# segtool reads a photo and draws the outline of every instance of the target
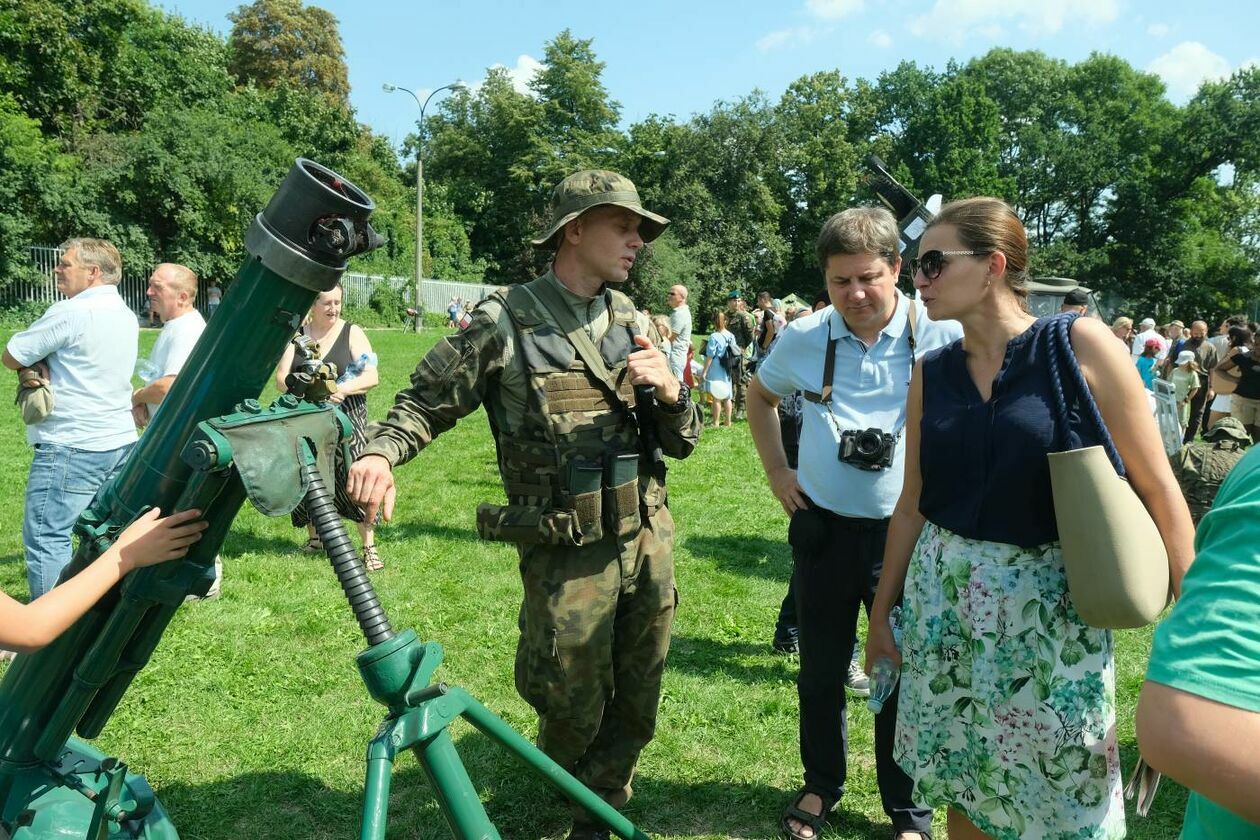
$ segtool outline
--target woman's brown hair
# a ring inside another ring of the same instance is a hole
[[[956,229],[964,249],[988,253],[999,251],[1005,255],[1007,261],[1006,278],[1008,286],[1026,309],[1028,294],[1028,270],[1029,250],[1026,231],[1021,221],[1010,206],[1000,199],[989,197],[975,197],[946,204],[929,224],[929,228],[947,224]]]

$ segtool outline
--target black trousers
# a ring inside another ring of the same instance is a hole
[[[1210,412],[1205,411],[1210,388],[1205,378],[1200,376],[1200,386],[1190,402],[1188,417],[1183,443],[1187,444],[1192,442],[1197,434],[1206,432],[1208,427],[1207,420]]]
[[[806,787],[841,798],[847,774],[847,735],[845,677],[857,631],[858,614],[863,606],[869,611],[878,582],[887,532],[887,520],[852,519],[812,506],[793,515],[788,532],[794,560],[793,580],[799,631],[800,667],[797,681],[800,710],[800,749]],[[912,782],[892,758],[898,695],[896,691],[875,718],[875,753],[877,778],[882,804],[896,831],[931,832],[931,809],[916,807],[911,797]]]

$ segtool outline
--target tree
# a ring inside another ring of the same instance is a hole
[[[234,24],[227,42],[230,55],[229,68],[241,84],[253,83],[259,88],[268,89],[287,83],[301,89],[317,92],[342,105],[348,102],[349,84],[337,19],[330,12],[315,6],[306,6],[299,0],[256,0],[252,4],[242,6],[228,16]]]

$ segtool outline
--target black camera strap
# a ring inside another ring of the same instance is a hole
[[[802,391],[802,396],[809,401],[824,405],[831,414],[831,399],[833,387],[836,351],[839,339],[833,336],[830,318],[828,324],[828,334],[821,387],[819,392]],[[915,363],[917,317],[915,299],[911,298],[909,302],[907,321],[908,327],[907,332],[910,351],[910,368],[912,374]]]

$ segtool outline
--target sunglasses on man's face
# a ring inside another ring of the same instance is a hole
[[[986,256],[993,252],[977,250],[953,250],[945,251],[934,249],[919,255],[911,260],[910,265],[912,276],[915,276],[921,271],[928,280],[936,280],[950,261],[946,258],[950,256]]]

